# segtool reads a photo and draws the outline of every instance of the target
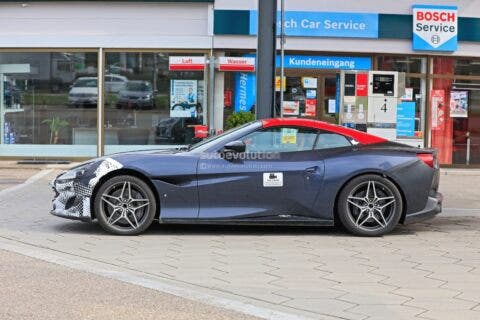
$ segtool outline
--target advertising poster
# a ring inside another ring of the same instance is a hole
[[[432,129],[437,129],[437,130],[442,128],[445,116],[445,94],[444,90],[431,90],[430,95],[431,106],[432,114],[431,112],[432,117],[431,122]]]
[[[466,91],[451,91],[450,96],[450,117],[457,117],[459,118],[468,116],[468,92]]]
[[[402,101],[412,101],[413,99],[413,88],[405,88],[405,93],[401,98]]]
[[[317,78],[309,77],[302,77],[302,83],[304,88],[309,89],[316,89],[317,87]]]
[[[305,116],[314,117],[315,117],[316,113],[316,107],[317,99],[306,99],[305,104]]]
[[[275,90],[278,92],[280,92],[280,78],[281,78],[280,76],[276,76],[275,81]],[[286,77],[284,77],[282,83],[282,91],[285,91],[286,89]]]
[[[255,104],[256,98],[256,77],[255,73],[245,72],[236,72],[235,75],[235,89],[234,108],[235,112],[248,111],[252,109]]]
[[[360,73],[356,75],[356,96],[367,96],[368,94],[368,74],[366,73]]]
[[[299,101],[283,101],[282,110],[283,115],[299,115],[299,105],[300,107]]]
[[[396,127],[397,133],[397,137],[415,137],[415,102],[401,102],[397,107],[397,122]]]
[[[344,96],[355,96],[356,92],[356,75],[352,73],[346,73],[344,77]]]
[[[309,99],[316,99],[316,90],[306,90],[306,98]]]
[[[183,118],[197,117],[197,103],[198,101],[197,80],[171,80],[170,107],[170,117]]]
[[[329,99],[328,102],[328,113],[336,113],[336,106],[337,104],[335,99]]]
[[[282,128],[281,137],[281,143],[284,144],[296,144],[297,142],[297,134],[298,130],[294,128]]]

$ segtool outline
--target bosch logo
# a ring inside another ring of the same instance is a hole
[[[413,5],[413,46],[414,50],[456,51],[457,47],[458,23],[457,6]]]
[[[416,20],[418,21],[422,21],[449,22],[455,22],[456,20],[456,14],[453,12],[440,12],[436,11],[432,12],[428,11],[417,11],[416,16]]]

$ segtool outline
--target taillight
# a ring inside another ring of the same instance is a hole
[[[417,157],[430,167],[433,168],[435,167],[435,159],[434,154],[430,153],[419,153],[418,152]]]

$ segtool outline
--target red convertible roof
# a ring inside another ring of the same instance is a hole
[[[340,134],[350,137],[362,144],[374,144],[389,141],[386,139],[360,131],[337,125],[321,121],[314,120],[310,119],[296,118],[273,118],[271,119],[265,119],[261,120],[264,128],[279,126],[299,126],[318,129]]]

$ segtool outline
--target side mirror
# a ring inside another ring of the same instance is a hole
[[[223,149],[224,151],[228,152],[228,151],[236,153],[241,153],[245,152],[246,148],[246,146],[244,142],[239,140],[235,140],[237,141],[232,141],[226,144]]]

